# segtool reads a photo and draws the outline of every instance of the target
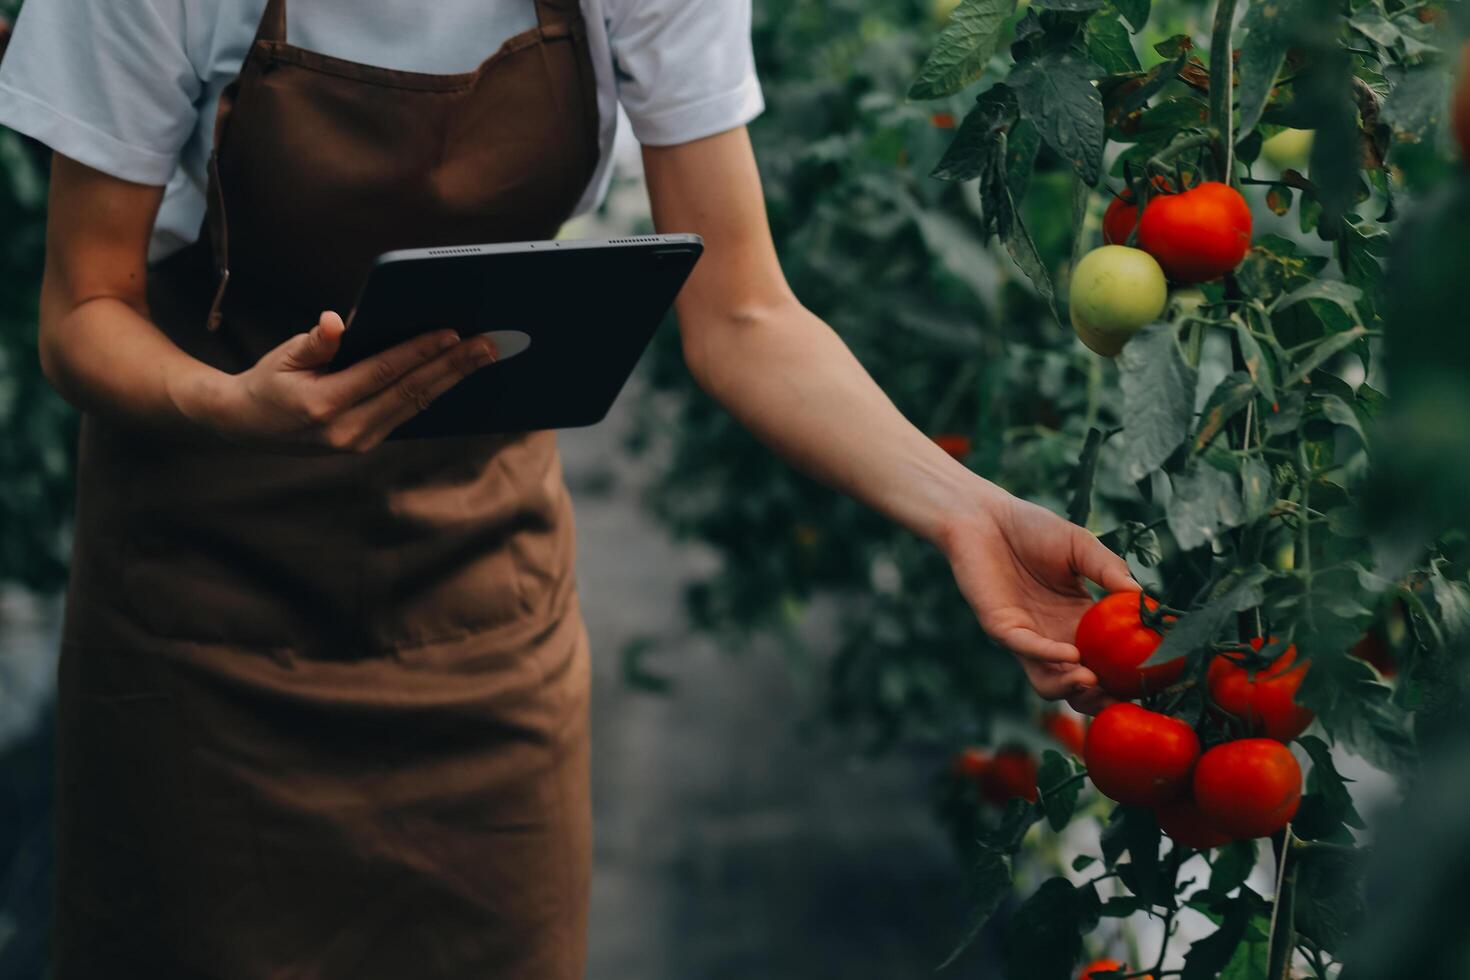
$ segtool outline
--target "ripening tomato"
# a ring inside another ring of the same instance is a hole
[[[1268,667],[1256,672],[1253,679],[1247,669],[1222,655],[1213,658],[1208,671],[1208,685],[1211,699],[1220,710],[1245,723],[1250,733],[1288,742],[1300,735],[1313,721],[1314,713],[1296,703],[1295,697],[1309,666],[1306,662],[1294,665],[1296,657],[1295,646],[1289,646]],[[1260,650],[1265,643],[1259,636],[1248,641],[1253,650]]]
[[[1271,835],[1286,826],[1296,813],[1301,799],[1302,775],[1299,765],[1289,749],[1279,741],[1267,738],[1249,738],[1224,743],[1211,748],[1198,759],[1193,778],[1193,793],[1199,808],[1211,823],[1236,839],[1249,839]]]
[[[1095,673],[1102,688],[1114,697],[1128,700],[1161,690],[1178,680],[1186,663],[1180,658],[1146,668],[1138,667],[1155,651],[1162,639],[1161,634],[1143,623],[1139,611],[1140,592],[1118,592],[1104,597],[1086,611],[1079,622],[1074,641],[1080,653],[1081,664]],[[1157,609],[1158,602],[1144,595],[1143,601],[1149,610]]]
[[[1169,278],[1179,283],[1192,284],[1217,279],[1237,267],[1250,248],[1252,224],[1250,208],[1238,191],[1221,182],[1205,182],[1181,193],[1157,195],[1149,201],[1139,222],[1137,239],[1139,247],[1154,257]]]
[[[949,112],[936,112],[931,115],[930,119],[931,125],[937,128],[944,129],[954,129],[956,126],[956,120],[954,115]]]
[[[1093,961],[1085,966],[1079,976],[1078,980],[1102,980],[1102,975],[1109,972],[1115,972],[1121,974],[1129,972],[1127,966],[1109,958],[1101,958]],[[1136,980],[1152,980],[1152,974],[1146,974]]]
[[[990,755],[983,748],[972,746],[964,749],[951,760],[951,771],[957,777],[979,782],[989,770],[991,763]]]
[[[1350,651],[1351,655],[1371,664],[1384,678],[1393,678],[1397,673],[1397,665],[1381,628],[1374,626],[1369,629]]]
[[[1453,132],[1459,145],[1463,162],[1470,166],[1470,40],[1462,48],[1459,78],[1453,98],[1452,113]]]
[[[1043,730],[1074,755],[1081,756],[1084,748],[1086,726],[1081,717],[1059,711],[1048,711],[1042,715],[1041,723]]]
[[[942,449],[956,459],[962,459],[972,451],[972,441],[970,437],[962,434],[947,433],[934,436],[933,441]]]
[[[1125,702],[1111,705],[1098,714],[1089,727],[1084,748],[1084,759],[1091,779],[1100,792],[1118,802],[1133,805],[1152,806],[1171,801],[1187,789],[1190,773],[1200,750],[1200,743],[1194,730],[1183,721]]]
[[[1137,222],[1137,208],[1134,202],[1134,194],[1131,187],[1125,187],[1122,192],[1111,200],[1105,212],[1102,224],[1104,244],[1125,245]],[[1166,177],[1156,176],[1152,178],[1152,185],[1162,191],[1172,191],[1173,185]]]
[[[1073,268],[1069,292],[1071,321],[1077,335],[1088,348],[1104,356],[1116,356],[1128,339],[1162,314],[1167,298],[1167,285],[1158,262],[1144,251],[1120,245],[1104,245],[1086,254]]]
[[[1038,764],[1036,758],[1024,748],[1006,747],[997,752],[980,781],[981,796],[990,802],[1001,807],[1018,797],[1034,802],[1038,796]]]
[[[1161,830],[1178,844],[1199,850],[1207,850],[1229,843],[1231,838],[1212,823],[1199,808],[1192,795],[1186,793],[1177,799],[1155,807],[1154,812]]]

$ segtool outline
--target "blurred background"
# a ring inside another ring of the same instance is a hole
[[[788,471],[692,386],[670,323],[605,423],[559,437],[568,482],[577,506],[580,592],[594,650],[593,769],[596,830],[589,973],[596,980],[749,977],[891,978],[929,975],[948,955],[969,923],[964,862],[977,808],[1006,802],[954,784],[950,761],[964,745],[1010,746],[1027,755],[1074,746],[1076,720],[1044,712],[1010,659],[983,639],[939,555],[865,511]],[[836,328],[906,415],[974,468],[1021,495],[1062,511],[1087,429],[1119,418],[1120,398],[1110,367],[1080,348],[1003,249],[980,239],[975,195],[929,177],[971,98],[909,103],[903,95],[954,3],[943,0],[756,0],[753,38],[768,109],[752,126],[778,249],[797,296]],[[0,979],[46,977],[52,699],[60,602],[65,575],[76,418],[40,378],[34,343],[47,165],[39,149],[0,129],[0,680]],[[1043,149],[1021,210],[1043,260],[1056,269],[1071,257],[1074,221],[1095,237],[1101,210],[1075,212],[1073,176]],[[603,209],[564,228],[564,237],[605,237],[649,229],[636,145],[622,132],[614,187]],[[1099,843],[1091,820],[1039,838],[1014,870],[1022,892]],[[1209,5],[1182,0],[1160,6],[1134,44],[1143,53],[1179,34],[1208,30]],[[1399,791],[1381,772],[1345,754],[1337,761],[1362,812],[1398,805]],[[952,976],[998,976],[999,940],[988,930],[946,973]],[[1307,246],[1312,236],[1250,187],[1258,231]],[[1404,473],[1465,448],[1402,440]],[[1304,166],[1306,149],[1281,143],[1268,167]],[[1147,922],[1115,940],[1119,949],[1158,943]],[[1409,155],[1424,186],[1446,179],[1444,166]],[[1133,488],[1100,470],[1099,495],[1121,501]],[[1094,515],[1104,528],[1133,517],[1122,504]],[[1201,400],[1227,371],[1203,364]],[[1466,800],[1449,793],[1442,812],[1463,812]],[[1269,894],[1269,863],[1251,879]]]

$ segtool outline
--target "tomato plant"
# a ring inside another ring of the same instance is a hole
[[[1316,717],[1290,744],[1270,743],[1298,762],[1296,815],[1267,839],[1241,840],[1214,825],[1190,778],[1176,797],[1154,806],[1111,804],[1083,760],[1036,743],[1038,798],[988,804],[971,780],[940,779],[938,811],[967,875],[978,925],[1006,950],[1006,977],[1066,978],[1103,953],[1154,975],[1335,978],[1370,926],[1358,867],[1372,836],[1338,767],[1352,755],[1412,785],[1425,741],[1466,715],[1461,631],[1470,618],[1464,538],[1406,520],[1411,510],[1463,512],[1470,490],[1470,442],[1437,422],[1470,413],[1456,257],[1470,254],[1470,191],[1454,194],[1450,76],[1464,28],[1441,4],[1376,0],[1226,3],[961,0],[937,29],[928,4],[801,0],[757,6],[757,53],[773,112],[751,127],[771,195],[772,224],[798,296],[834,326],[921,431],[969,437],[966,466],[1089,527],[1125,556],[1157,606],[1133,617],[1153,634],[1120,681],[1164,666],[1172,678],[1123,695],[1196,733],[1203,755],[1237,755],[1250,731],[1213,702],[1208,679],[1215,662],[1271,683],[1270,662],[1291,646],[1295,704]],[[648,431],[666,433],[674,448],[653,503],[674,529],[713,544],[725,561],[688,596],[695,622],[728,637],[759,623],[804,650],[797,626],[814,600],[842,610],[836,638],[800,664],[827,670],[819,717],[862,753],[903,749],[941,771],[960,745],[998,745],[1036,728],[1038,707],[955,594],[949,570],[931,552],[776,465],[673,376],[678,354],[670,344],[655,376]],[[1076,339],[1078,270],[1093,248],[1117,242],[1123,198],[1148,208],[1214,183],[1213,268],[1176,276],[1163,307],[1105,359]],[[1373,631],[1386,631],[1398,670],[1392,682],[1349,651]],[[1260,766],[1251,786],[1277,789],[1275,815],[1291,807],[1283,767]],[[711,502],[736,479],[744,489],[738,509]],[[1366,496],[1385,471],[1395,476],[1375,502]],[[1159,948],[1137,956],[1138,936],[1157,938]],[[1384,264],[1392,252],[1397,280],[1389,289]]]

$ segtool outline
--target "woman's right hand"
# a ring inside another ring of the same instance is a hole
[[[380,444],[392,430],[426,409],[433,400],[468,375],[495,360],[496,352],[490,339],[478,336],[463,340],[453,331],[436,331],[402,343],[337,372],[324,371],[338,350],[346,326],[339,315],[329,311],[308,331],[293,337],[262,357],[253,367],[237,375],[222,375],[201,420],[226,440],[242,445],[287,452],[362,453]]]

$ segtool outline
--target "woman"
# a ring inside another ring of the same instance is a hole
[[[774,253],[745,124],[763,108],[748,43],[749,0],[295,0],[191,0],[27,0],[0,76],[0,121],[52,146],[54,159],[40,330],[41,363],[52,384],[84,412],[77,527],[60,666],[55,977],[570,978],[581,974],[590,853],[587,731],[588,647],[574,592],[572,519],[551,433],[382,442],[387,434],[494,355],[483,340],[440,330],[337,374],[324,373],[372,256],[394,248],[547,237],[602,194],[618,101],[641,142],[656,227],[703,235],[707,252],[676,304],[686,362],[702,387],[792,465],[872,506],[943,550],[984,629],[1014,652],[1040,695],[1095,708],[1100,696],[1069,639],[1087,599],[1080,574],[1112,590],[1133,586],[1125,565],[1082,529],[1010,496],[958,464],[903,419],[834,334],[791,295]]]

